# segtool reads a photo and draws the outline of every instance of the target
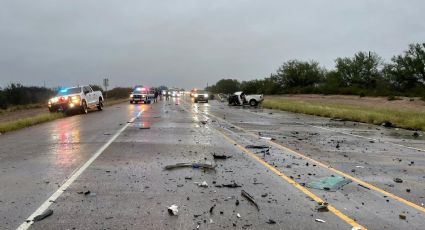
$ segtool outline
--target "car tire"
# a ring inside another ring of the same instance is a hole
[[[82,101],[81,109],[81,113],[83,114],[87,114],[88,112],[87,104],[85,100]]]
[[[258,102],[256,100],[252,99],[251,99],[249,103],[251,107],[252,106],[257,106],[258,104]]]
[[[99,102],[97,106],[98,111],[102,111],[103,109],[103,101],[101,100],[99,100]]]
[[[198,100],[194,100],[195,103],[198,103]]]
[[[133,102],[134,101],[130,100],[130,104],[133,104]]]
[[[208,103],[208,100],[206,100],[205,103]]]

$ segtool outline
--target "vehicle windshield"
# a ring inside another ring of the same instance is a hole
[[[200,90],[195,93],[199,94],[206,94],[209,92],[202,90]]]
[[[74,94],[81,93],[81,87],[75,87],[71,88],[66,88],[59,90],[58,94],[56,95],[61,96],[65,95]]]

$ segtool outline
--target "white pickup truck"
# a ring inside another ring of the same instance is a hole
[[[254,95],[248,95],[243,92],[239,91],[240,92],[236,92],[232,95],[230,95],[228,99],[229,105],[244,105],[248,104],[251,106],[256,106],[261,102],[265,99],[264,98],[262,94]]]
[[[84,114],[88,114],[88,109],[96,109],[100,111],[103,110],[103,103],[104,99],[101,91],[93,91],[92,87],[88,86],[81,86],[65,88],[61,89],[55,97],[51,98],[48,102],[49,112],[59,112],[61,111],[67,113],[74,111],[80,112]]]

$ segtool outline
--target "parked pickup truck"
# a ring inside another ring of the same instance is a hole
[[[52,98],[48,101],[48,107],[50,112],[62,112],[69,113],[72,111],[76,111],[84,114],[88,114],[88,109],[96,109],[100,111],[103,110],[103,103],[104,99],[101,91],[95,91],[89,86],[78,86],[76,87],[64,88],[60,90],[56,96]]]
[[[265,99],[264,98],[262,94],[258,95],[247,95],[243,92],[236,92],[232,95],[230,95],[228,99],[229,105],[247,105],[256,106],[261,102]]]

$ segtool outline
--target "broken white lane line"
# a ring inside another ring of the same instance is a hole
[[[68,180],[66,180],[64,184],[47,199],[37,210],[28,217],[26,221],[21,224],[16,230],[25,230],[29,228],[33,223],[33,218],[45,212],[50,206],[59,196],[63,194],[63,193],[87,168],[102,154],[104,150],[108,148],[124,130],[134,122],[134,120],[140,117],[143,111],[143,110],[138,113],[136,117],[134,117],[124,126],[107,141],[100,149],[95,152],[93,156],[89,159],[76,171],[70,176]]]

